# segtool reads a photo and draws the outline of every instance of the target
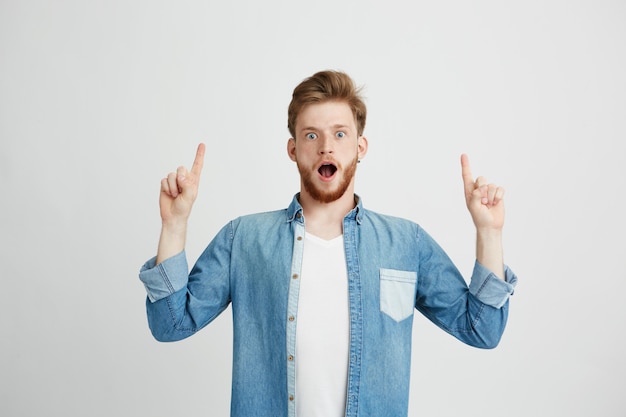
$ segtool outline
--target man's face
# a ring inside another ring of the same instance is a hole
[[[329,203],[335,201],[341,197],[349,190],[353,194],[354,182],[354,176],[358,160],[364,156],[367,150],[367,140],[363,137],[358,137],[355,119],[350,107],[345,102],[335,101],[324,102],[324,103],[307,105],[298,116],[295,128],[296,138],[289,139],[288,150],[290,158],[296,162],[301,176],[301,192],[308,193],[313,199],[323,203]]]

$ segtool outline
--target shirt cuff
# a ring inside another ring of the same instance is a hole
[[[513,293],[518,280],[512,270],[505,265],[505,280],[499,278],[492,272],[476,261],[469,288],[470,293],[476,297],[482,303],[498,308],[502,307]]]
[[[154,302],[166,297],[187,286],[188,278],[188,266],[186,258],[185,251],[182,252],[156,265],[156,257],[150,258],[141,268],[139,276],[145,287],[150,301]]]

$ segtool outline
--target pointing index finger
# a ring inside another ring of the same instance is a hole
[[[197,149],[197,151],[191,170],[192,174],[199,177],[203,167],[205,150],[205,145],[202,143],[200,143]]]
[[[470,193],[474,190],[474,186],[475,182],[471,171],[469,159],[466,154],[461,154],[461,160],[462,176],[466,192],[466,193]]]

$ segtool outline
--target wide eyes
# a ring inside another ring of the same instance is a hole
[[[305,138],[309,140],[314,140],[318,138],[317,134],[312,132],[305,134]],[[345,138],[347,136],[345,132],[341,131],[337,131],[339,132],[336,132],[335,137],[339,139]]]

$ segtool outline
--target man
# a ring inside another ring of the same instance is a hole
[[[157,256],[146,263],[139,274],[148,292],[147,310],[151,332],[160,341],[180,340],[197,332],[232,303],[234,334],[231,416],[369,416],[373,417],[406,416],[408,406],[412,319],[415,308],[444,330],[467,344],[488,349],[497,346],[507,321],[508,299],[517,279],[503,263],[501,238],[504,219],[503,189],[471,175],[468,157],[461,156],[466,202],[477,230],[476,263],[469,287],[445,253],[421,227],[409,221],[367,211],[354,191],[356,166],[368,151],[368,141],[363,135],[367,110],[352,80],[345,73],[326,71],[317,73],[295,88],[288,113],[288,155],[297,165],[301,180],[300,190],[287,209],[242,217],[229,222],[206,248],[189,274],[184,251],[187,222],[197,191],[206,147],[200,144],[191,171],[181,167],[161,181],[160,208],[162,227]]]

